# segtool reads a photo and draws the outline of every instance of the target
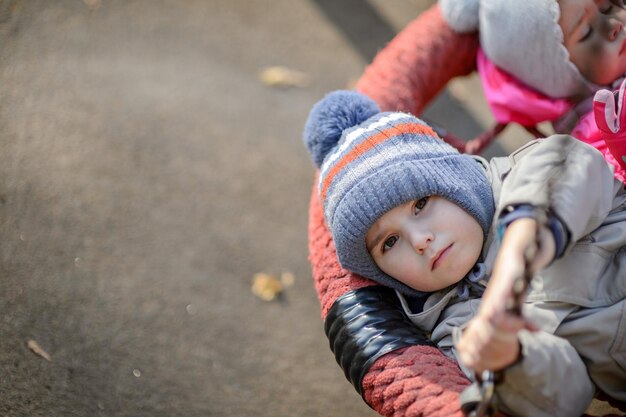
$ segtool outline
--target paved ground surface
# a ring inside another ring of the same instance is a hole
[[[291,0],[255,1],[227,0],[101,0],[28,1],[6,0],[0,2],[0,369],[0,416],[374,416],[344,379],[327,346],[307,259],[306,228],[313,169],[301,141],[301,130],[309,108],[328,91],[351,85],[379,48],[432,1],[386,0],[373,1]],[[478,132],[484,116],[479,104],[471,110],[476,90],[471,81],[442,96],[428,114],[469,137]],[[295,281],[279,302],[264,302],[251,293],[252,276],[257,272],[294,274]],[[279,64],[308,73],[311,82],[306,88],[276,89],[259,82],[259,70]],[[26,345],[32,339],[51,357],[49,362]]]

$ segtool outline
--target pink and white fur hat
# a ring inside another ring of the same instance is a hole
[[[438,0],[443,17],[453,30],[460,33],[468,33],[478,30],[481,47],[488,58],[497,66],[515,77],[528,86],[544,94],[554,98],[566,98],[581,94],[591,94],[596,88],[584,78],[574,64],[570,61],[569,54],[563,43],[563,33],[558,23],[560,14],[559,3],[555,0]]]

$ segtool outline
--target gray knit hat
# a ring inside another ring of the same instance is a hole
[[[423,295],[381,271],[374,262],[366,247],[365,235],[376,220],[393,208],[409,201],[433,195],[442,196],[460,206],[476,219],[486,235],[494,214],[494,203],[490,184],[483,166],[471,156],[461,154],[438,137],[428,125],[410,114],[395,112],[380,113],[377,105],[365,95],[349,91],[338,91],[329,94],[314,106],[305,125],[304,140],[314,162],[320,168],[319,181],[319,195],[324,211],[325,219],[333,238],[340,263],[344,268],[408,295]]]
[[[591,93],[595,87],[584,78],[576,67],[570,60],[569,54],[563,43],[563,34],[559,24],[560,9],[557,0],[438,0],[443,17],[453,30],[463,33],[479,30],[480,44],[487,57],[497,66],[514,76],[527,85],[553,98],[569,98],[581,93]]]

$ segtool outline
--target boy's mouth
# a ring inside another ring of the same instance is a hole
[[[446,247],[438,252],[433,258],[431,264],[431,270],[434,270],[438,268],[438,267],[445,258],[449,253],[449,251],[453,245],[454,244],[451,244]]]

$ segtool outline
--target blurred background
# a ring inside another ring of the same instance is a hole
[[[0,0],[0,8],[0,374],[0,416],[375,416],[344,377],[327,344],[307,257],[307,213],[314,171],[301,139],[302,126],[312,105],[331,90],[351,87],[380,48],[433,1],[405,0],[58,0]],[[492,124],[475,77],[453,82],[425,114],[466,139]],[[500,154],[519,144],[507,138],[488,149],[487,155]]]

